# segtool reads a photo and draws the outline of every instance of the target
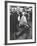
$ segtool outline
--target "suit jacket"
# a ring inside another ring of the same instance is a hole
[[[15,12],[11,14],[10,17],[10,32],[12,33],[16,32],[16,25],[18,22],[17,17],[17,13]]]

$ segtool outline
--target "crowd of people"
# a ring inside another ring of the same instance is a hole
[[[27,39],[28,38],[31,27],[32,26],[28,24],[30,23],[27,23],[31,21],[32,23],[32,9],[30,8],[26,8],[28,9],[24,8],[18,7],[14,8],[16,7],[10,9],[10,39],[13,40],[18,39]],[[24,37],[22,38],[22,36],[23,34]],[[24,35],[25,34],[27,35]],[[30,36],[30,38],[31,38],[31,37]],[[20,37],[21,37],[21,38],[20,38]]]

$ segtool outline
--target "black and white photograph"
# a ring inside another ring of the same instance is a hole
[[[36,35],[35,31],[36,33],[36,24],[35,26],[36,20],[35,21],[36,12],[35,14],[36,8],[36,3],[26,2],[7,2],[6,0],[5,5],[5,44],[16,44],[20,43],[18,44],[23,43],[35,43],[36,42],[36,38],[35,33]]]
[[[21,39],[19,40],[26,39],[32,39],[32,7],[23,6],[25,7],[21,6],[22,7],[18,6],[11,6],[10,9],[10,40],[17,40]]]

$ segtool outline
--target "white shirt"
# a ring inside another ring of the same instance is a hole
[[[24,15],[21,17],[20,24],[22,24],[26,25],[27,23],[26,17]]]
[[[18,16],[18,21],[20,21],[20,16]]]

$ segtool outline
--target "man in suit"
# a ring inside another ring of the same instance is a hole
[[[10,16],[10,40],[14,40],[15,39],[14,36],[15,38],[14,33],[15,32],[17,31],[16,26],[16,25],[18,22],[17,18],[17,14],[15,10],[16,9],[14,9]]]

